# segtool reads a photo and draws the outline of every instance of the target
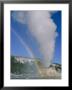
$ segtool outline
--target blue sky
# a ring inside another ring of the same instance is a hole
[[[11,55],[21,56],[26,57],[30,57],[31,58],[31,56],[29,54],[29,53],[26,48],[23,44],[21,44],[20,40],[19,40],[13,31],[15,31],[17,34],[22,40],[23,41],[24,41],[28,48],[29,47],[31,49],[35,56],[35,58],[42,58],[42,56],[38,48],[39,48],[39,46],[37,42],[36,43],[35,38],[31,35],[29,30],[27,24],[23,24],[18,22],[17,20],[12,17],[12,15],[13,11],[11,14]],[[53,61],[53,63],[61,63],[61,11],[56,11],[58,12],[53,13],[52,18],[56,24],[57,26],[58,37],[56,38],[55,51]]]
[[[57,26],[58,37],[56,39],[56,43],[55,46],[56,44],[55,48],[54,61],[52,62],[61,63],[61,11],[59,11],[55,13],[52,17]]]

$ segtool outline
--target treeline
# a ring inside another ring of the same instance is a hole
[[[31,71],[34,67],[31,65],[29,64],[31,63],[27,62],[23,63],[23,64],[17,61],[14,56],[11,56],[11,73],[18,74],[28,73],[31,72]]]
[[[20,74],[22,72],[21,69],[23,66],[23,64],[18,62],[17,61],[14,56],[11,56],[11,73]]]

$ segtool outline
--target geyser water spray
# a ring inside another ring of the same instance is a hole
[[[54,56],[55,44],[55,40],[57,33],[56,35],[56,30],[57,26],[56,25],[51,17],[51,14],[52,12],[45,10],[34,10],[30,11],[26,11],[28,12],[24,11],[21,11],[16,13],[15,11],[16,14],[13,15],[16,20],[21,23],[24,24],[26,23],[27,24],[32,35],[37,41],[39,45],[39,49],[42,54],[44,58],[43,58],[42,62],[44,66],[45,67],[49,67],[52,63],[53,58]],[[26,20],[27,18],[27,22]]]
[[[41,11],[37,10],[39,11],[28,11],[27,15],[28,13],[28,25],[31,33],[36,39],[39,44],[39,48],[44,58],[43,58],[42,62],[44,66],[45,67],[49,67],[51,65],[53,58],[54,54],[55,44],[56,30],[56,25],[51,18],[51,15],[49,11],[43,11],[39,10]]]

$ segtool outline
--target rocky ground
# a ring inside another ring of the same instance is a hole
[[[42,78],[55,79],[61,79],[61,66],[58,64],[52,64],[49,68],[45,68],[41,65],[37,65],[39,66],[39,72]]]
[[[34,60],[30,61],[26,60],[28,61],[24,63],[21,63],[17,61],[15,61],[14,57],[11,63],[11,79],[61,79],[61,65],[59,64],[53,64],[49,67],[47,68],[43,67],[43,64],[38,60]]]

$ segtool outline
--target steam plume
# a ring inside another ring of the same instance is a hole
[[[44,57],[42,63],[43,61],[43,63],[45,67],[49,67],[52,62],[53,57],[54,53],[55,43],[56,31],[55,33],[56,29],[56,26],[54,22],[53,21],[50,16],[50,12],[46,11],[29,11],[28,14],[29,19],[28,20],[28,24],[31,34],[35,37],[38,42],[40,46],[40,48],[39,48]]]
[[[56,25],[53,21],[51,17],[51,12],[50,11],[46,11],[40,10],[41,11],[37,10],[39,11],[27,11],[26,15],[28,16],[27,22],[29,29],[31,33],[36,39],[40,46],[39,48],[41,53],[42,53],[43,57],[44,57],[42,61],[42,62],[45,67],[49,67],[51,64],[53,59],[55,46],[55,39],[57,35],[56,30]],[[15,17],[20,23],[25,24],[25,21],[23,20],[25,17],[24,12],[22,11],[23,12],[18,12]],[[19,15],[17,14],[19,13]]]

